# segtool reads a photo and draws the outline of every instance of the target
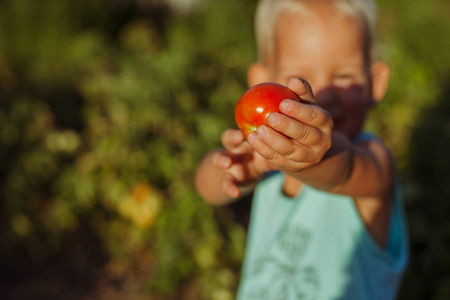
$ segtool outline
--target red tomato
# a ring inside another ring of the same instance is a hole
[[[300,101],[297,95],[287,87],[280,84],[272,83],[262,83],[252,87],[243,94],[237,103],[235,109],[235,119],[238,127],[247,139],[248,132],[255,131],[260,125],[267,124],[266,120],[270,113],[275,112],[280,112],[279,106],[282,101],[286,99],[290,99]]]

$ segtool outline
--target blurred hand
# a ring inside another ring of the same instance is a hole
[[[224,192],[231,198],[237,198],[248,188],[252,188],[262,174],[275,169],[273,165],[255,151],[249,143],[245,140],[241,131],[234,129],[226,129],[220,138],[225,149],[214,154],[212,158],[213,164],[224,171],[221,185]]]

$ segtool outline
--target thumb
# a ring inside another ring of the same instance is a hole
[[[292,77],[290,78],[289,78],[286,86],[298,95],[303,102],[312,103],[316,104],[316,101],[312,90],[310,85],[306,80],[298,78]]]

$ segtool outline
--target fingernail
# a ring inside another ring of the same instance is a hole
[[[240,193],[238,188],[234,187],[232,188],[230,188],[229,191],[229,195],[230,197],[235,199],[239,197],[239,193]]]
[[[287,112],[291,110],[292,106],[292,104],[290,100],[283,100],[280,104],[280,110],[283,111]]]
[[[228,158],[224,157],[220,159],[220,165],[223,167],[227,167],[228,165],[228,160],[229,162]]]
[[[263,138],[267,136],[267,129],[265,127],[261,126],[259,127],[258,128],[256,132],[257,134],[260,138]]]
[[[272,126],[275,126],[279,124],[280,123],[280,119],[278,115],[279,114],[273,113],[272,113],[268,116],[267,120],[268,124]]]
[[[250,132],[247,137],[248,142],[253,143],[255,142],[257,138],[255,133],[251,132]]]

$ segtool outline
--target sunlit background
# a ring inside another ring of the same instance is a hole
[[[244,251],[249,204],[248,198],[233,207],[211,208],[196,195],[192,182],[196,164],[205,152],[219,145],[219,136],[224,128],[235,127],[233,115],[234,104],[246,88],[246,68],[256,57],[253,34],[253,15],[257,0],[0,0],[0,299],[185,299],[234,300]],[[381,54],[393,69],[391,84],[386,98],[371,117],[367,127],[381,136],[394,151],[404,189],[411,236],[411,261],[401,289],[400,300],[450,299],[450,163],[448,159],[450,140],[450,3],[446,0],[379,0]]]

